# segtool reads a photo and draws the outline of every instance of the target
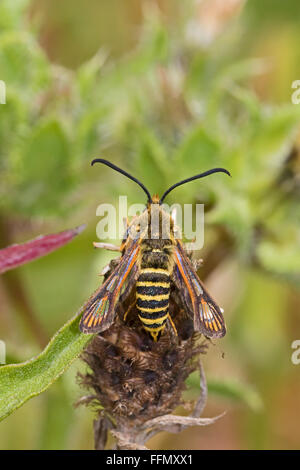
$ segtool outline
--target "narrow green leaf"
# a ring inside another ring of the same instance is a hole
[[[243,384],[231,379],[221,380],[211,379],[207,381],[208,395],[214,395],[221,398],[230,400],[234,402],[246,404],[250,408],[255,411],[259,411],[263,406],[261,398],[257,392],[248,384]],[[190,375],[186,382],[191,391],[199,391],[199,374],[196,372]]]
[[[20,364],[13,364],[0,367],[0,420],[3,419],[31,398],[43,392],[69,367],[72,362],[81,352],[93,336],[81,333],[79,329],[79,324],[80,316],[77,315],[70,320],[56,333],[42,353],[35,358]]]
[[[250,408],[255,411],[259,411],[263,406],[262,401],[258,393],[252,388],[247,384],[238,383],[238,382],[230,380],[223,381],[213,380],[208,381],[208,393],[237,402],[244,403]]]

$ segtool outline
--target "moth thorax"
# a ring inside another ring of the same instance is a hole
[[[153,203],[149,206],[148,213],[148,237],[152,239],[156,239],[160,238],[165,239],[170,239],[173,234],[174,228],[174,224],[172,219],[168,213],[161,208],[160,204]]]

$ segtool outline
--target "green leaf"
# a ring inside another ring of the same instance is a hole
[[[66,370],[87,344],[91,340],[92,336],[81,333],[79,329],[79,324],[80,316],[77,315],[69,321],[56,333],[42,353],[35,358],[20,364],[13,364],[0,367],[0,420],[5,418],[31,398],[43,392]]]
[[[26,32],[21,32],[9,31],[0,35],[0,61],[1,79],[7,83],[7,87],[17,89],[22,95],[23,100],[30,104],[35,97],[35,93],[44,89],[49,83],[50,76],[49,75],[50,68],[43,51],[32,36]]]
[[[256,158],[262,163],[272,164],[271,167],[273,166],[277,167],[282,164],[286,157],[286,142],[290,143],[293,139],[299,125],[300,117],[299,109],[292,105],[288,106],[283,106],[273,109],[271,113],[268,110],[262,113],[262,119],[254,133],[253,140]]]
[[[257,392],[250,386],[245,384],[240,383],[234,380],[227,380],[223,381],[213,380],[208,381],[208,393],[222,398],[228,399],[232,401],[242,403],[246,405],[254,411],[259,411],[262,409],[263,405],[261,398]]]
[[[25,11],[31,0],[15,0],[13,3],[9,0],[1,0],[0,7],[0,32],[4,30],[8,30],[10,29],[14,30],[24,24],[24,19],[26,18]]]
[[[218,142],[216,138],[208,133],[204,128],[197,125],[185,136],[174,158],[174,162],[178,172],[178,164],[180,170],[186,172],[188,176],[199,173],[208,169],[216,165],[220,157],[220,150]]]
[[[220,146],[218,140],[214,134],[207,131],[204,127],[197,124],[184,136],[180,145],[176,151],[172,162],[171,162],[169,171],[172,176],[171,184],[177,181],[181,178],[186,178],[197,174],[217,166],[221,166],[220,161]],[[208,194],[213,191],[215,186],[211,184],[211,180],[202,180],[200,185],[200,182],[191,183],[185,186],[176,189],[176,199],[185,202],[191,202],[200,191],[204,192],[201,194]],[[214,182],[218,185],[218,177]]]
[[[76,77],[76,81],[80,95],[82,100],[89,99],[92,90],[99,79],[100,71],[103,66],[106,59],[106,54],[103,50],[99,50],[91,59],[83,63],[78,69]]]

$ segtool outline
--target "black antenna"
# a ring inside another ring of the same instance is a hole
[[[230,176],[232,175],[226,169],[222,168],[215,168],[194,176],[187,179],[181,181],[173,185],[166,191],[165,192],[160,200],[160,203],[162,203],[165,198],[171,191],[177,187],[186,183],[197,179],[202,178],[209,175],[214,173],[221,172],[225,173]]]
[[[108,161],[103,159],[94,159],[91,163],[92,167],[96,162],[105,164],[106,165],[118,172],[122,174],[135,182],[142,188],[147,195],[148,201],[149,202],[153,201],[149,192],[145,186],[138,180],[134,177],[125,171],[121,169],[115,165]]]

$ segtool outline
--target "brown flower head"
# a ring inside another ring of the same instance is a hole
[[[119,302],[115,323],[108,329],[95,337],[84,352],[82,357],[89,367],[89,372],[79,376],[81,384],[93,393],[78,402],[91,403],[98,409],[99,416],[94,425],[96,449],[105,448],[108,428],[117,441],[117,448],[142,448],[147,439],[160,430],[179,431],[188,425],[209,424],[212,420],[198,418],[202,411],[206,395],[205,385],[202,390],[201,403],[196,405],[192,418],[178,417],[170,415],[178,405],[183,404],[182,393],[185,388],[185,381],[191,372],[198,368],[200,354],[206,352],[207,343],[200,334],[194,332],[192,322],[187,316],[177,295],[172,295],[173,301],[170,305],[170,311],[179,336],[175,336],[173,328],[167,327],[158,342],[154,342],[147,334],[139,321],[134,301],[135,295],[134,290],[125,302]],[[124,322],[124,314],[128,312]],[[202,385],[205,380],[202,376]],[[105,276],[109,275],[109,269]]]

